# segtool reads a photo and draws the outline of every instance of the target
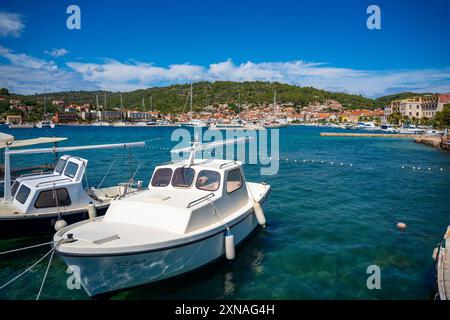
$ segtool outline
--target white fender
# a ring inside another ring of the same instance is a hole
[[[225,237],[225,254],[227,259],[230,260],[234,259],[235,257],[235,251],[234,240],[234,236],[230,233],[228,233]]]
[[[89,219],[92,219],[97,217],[97,213],[95,205],[93,203],[89,203],[87,208],[88,212]]]
[[[253,207],[255,214],[255,215],[257,219],[259,224],[264,228],[266,224],[266,219],[263,210],[261,206],[258,202],[255,201]]]
[[[62,218],[58,218],[56,222],[55,223],[54,227],[55,231],[58,231],[67,226],[67,222],[63,219]]]

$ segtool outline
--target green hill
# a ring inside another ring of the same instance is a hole
[[[193,84],[193,108],[198,111],[202,110],[206,104],[237,104],[239,97],[242,104],[267,104],[272,102],[274,93],[276,90],[278,103],[293,103],[297,108],[316,102],[323,102],[328,99],[336,100],[346,108],[351,109],[365,108],[372,109],[389,104],[390,100],[408,97],[417,94],[408,92],[372,99],[357,95],[329,91],[274,82],[240,82],[219,81],[215,82],[198,82]],[[180,84],[163,87],[156,87],[122,93],[124,107],[142,110],[142,98],[145,97],[146,107],[149,111],[150,96],[152,96],[153,109],[166,113],[170,112],[175,113],[182,112],[184,108],[188,110],[187,98],[190,88],[190,84]],[[82,104],[87,103],[96,105],[96,93],[99,98],[99,104],[103,105],[105,97],[108,110],[120,106],[120,92],[98,91],[72,91],[46,94],[46,100],[64,100],[66,104]],[[27,104],[42,104],[44,94],[39,94],[23,96],[10,94],[21,99]]]

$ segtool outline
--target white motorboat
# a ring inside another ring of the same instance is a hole
[[[242,243],[259,224],[264,225],[265,219],[261,206],[269,196],[270,186],[263,183],[246,182],[241,163],[227,160],[205,160],[195,159],[195,151],[197,147],[194,143],[189,160],[157,166],[154,171],[148,189],[137,194],[125,196],[112,202],[105,216],[81,222],[62,229],[54,235],[54,244],[56,251],[69,266],[75,266],[79,272],[74,273],[88,294],[92,296],[154,282],[172,277],[197,269],[225,256],[229,259],[234,258],[234,246]]]
[[[356,128],[360,129],[369,130],[379,130],[382,129],[378,126],[376,126],[374,122],[358,122]]]
[[[425,129],[420,128],[414,125],[409,125],[402,127],[398,132],[401,134],[412,134],[416,135],[425,133]]]
[[[55,128],[55,124],[52,122],[48,120],[43,120],[39,122],[36,125],[37,128]]]
[[[432,129],[430,129],[425,132],[426,135],[433,135],[440,136],[444,135],[445,132],[440,130]]]
[[[9,124],[9,128],[12,129],[27,129],[34,128],[35,126],[35,124],[31,123],[21,123],[19,124]]]
[[[385,132],[393,133],[398,132],[398,129],[393,126],[394,125],[388,124],[385,124],[381,125],[381,130]]]
[[[208,126],[204,121],[197,119],[193,119],[187,122],[181,123],[180,122],[180,126],[185,127],[208,127]]]
[[[145,142],[87,146],[65,147],[59,147],[36,149],[16,149],[16,147],[23,147],[41,143],[56,143],[66,138],[40,138],[18,141],[4,142],[5,154],[4,197],[0,199],[0,238],[10,238],[51,232],[64,226],[87,218],[95,212],[99,215],[104,214],[112,199],[136,191],[131,182],[112,187],[84,190],[83,181],[88,163],[86,159],[69,155],[61,155],[53,171],[23,175],[16,178],[11,187],[11,179],[10,156],[15,155],[25,155],[41,153],[59,153],[74,150],[125,148],[139,147],[144,146]]]

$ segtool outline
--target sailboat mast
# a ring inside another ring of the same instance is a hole
[[[238,113],[240,113],[241,106],[241,102],[240,91],[238,94]]]
[[[46,87],[44,83],[44,119],[46,119]]]
[[[147,119],[147,114],[145,104],[145,96],[143,96],[142,99],[142,105],[145,116],[146,121]]]
[[[274,95],[273,110],[274,111],[275,111],[276,103],[276,92],[275,90]]]
[[[107,108],[106,103],[106,93],[104,93],[104,111],[105,115],[104,120],[106,120],[106,112]]]
[[[121,117],[121,122],[123,122],[123,103],[122,94],[120,94],[120,101]]]
[[[98,116],[99,115],[98,111],[99,113],[99,106],[98,95],[96,92],[96,107],[97,121],[100,120]]]
[[[190,112],[192,112],[192,108],[193,92],[193,85],[191,82],[190,95]]]

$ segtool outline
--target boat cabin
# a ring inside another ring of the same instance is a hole
[[[58,209],[58,207],[72,210],[81,209],[85,209],[91,199],[84,190],[83,181],[83,176],[87,166],[88,160],[68,155],[62,155],[58,161],[53,171],[47,173],[23,175],[16,179],[11,187],[12,203],[21,213],[31,214],[53,212]]]
[[[142,192],[111,203],[110,207],[104,218],[104,222],[116,222],[129,223],[152,227],[180,234],[189,233],[219,222],[229,216],[234,215],[252,208],[252,203],[249,197],[247,186],[240,162],[227,160],[195,160],[194,164],[189,165],[185,162],[173,163],[157,166],[154,171],[147,191]]]

